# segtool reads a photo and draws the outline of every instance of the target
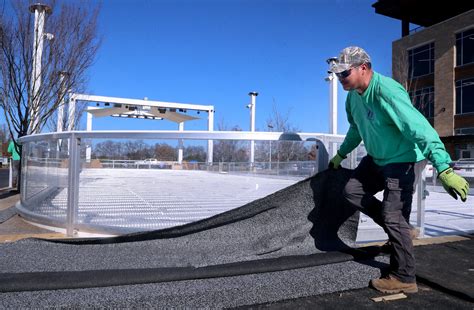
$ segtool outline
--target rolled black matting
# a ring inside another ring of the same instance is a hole
[[[191,267],[161,268],[135,269],[89,270],[81,271],[47,272],[12,273],[0,273],[0,292],[11,292],[68,289],[129,285],[200,279],[224,277],[271,272],[325,265],[353,260],[363,260],[371,258],[377,254],[377,246],[350,250],[345,253],[339,252],[332,252],[301,256],[292,256],[211,266],[195,268]]]
[[[462,241],[422,246],[415,247],[416,265],[417,270],[416,273],[418,281],[437,288],[451,294],[469,301],[474,302],[474,265],[473,261],[474,253],[474,240],[471,235],[471,239]]]

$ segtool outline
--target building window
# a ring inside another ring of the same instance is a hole
[[[459,66],[465,65],[470,63],[474,63],[474,28],[456,34],[456,65]]]
[[[459,128],[455,129],[455,134],[458,135],[474,135],[474,127],[466,127],[464,128]]]
[[[467,79],[461,80],[456,81],[456,114],[461,114],[474,113],[474,78]]]
[[[434,118],[434,87],[425,87],[418,90],[409,92],[410,97],[414,106],[427,118]]]
[[[430,43],[420,47],[408,50],[408,62],[409,60],[408,77],[413,78],[425,75],[432,74],[434,71],[434,43]]]
[[[474,160],[474,144],[470,143],[466,143],[468,144],[455,144],[455,156],[457,159],[468,158],[473,158]]]

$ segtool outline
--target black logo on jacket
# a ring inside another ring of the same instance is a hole
[[[372,110],[368,109],[367,110],[367,115],[366,113],[367,119],[368,119],[372,121],[372,119],[373,121],[375,117],[375,113]]]

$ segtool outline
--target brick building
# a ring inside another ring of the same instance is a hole
[[[392,67],[393,77],[407,88],[414,104],[425,116],[439,134],[453,160],[461,158],[474,158],[474,1],[455,1],[391,0],[380,0],[372,5],[376,13],[401,20],[402,28],[402,37],[392,43]],[[420,26],[411,30],[411,26]]]

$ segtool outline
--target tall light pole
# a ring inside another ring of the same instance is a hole
[[[65,71],[61,71],[57,73],[60,75],[60,91],[61,91],[60,95],[63,99],[62,98],[61,102],[58,107],[57,124],[57,132],[61,132],[65,129],[63,127],[64,119],[64,109],[66,102],[66,96],[67,90],[68,92],[66,85],[68,84],[67,82],[67,78],[71,75],[67,72]]]
[[[34,26],[33,59],[31,83],[31,93],[30,118],[31,116],[30,126],[28,130],[28,134],[38,133],[39,128],[38,124],[39,120],[39,91],[41,84],[41,62],[43,50],[43,44],[45,35],[49,40],[53,39],[53,35],[44,33],[44,27],[46,14],[51,14],[52,10],[50,6],[39,3],[37,3],[29,6],[30,13],[34,13],[35,17]]]
[[[258,92],[249,92],[248,96],[249,95],[251,99],[251,103],[246,106],[250,109],[250,130],[251,132],[255,132],[255,114],[256,96],[258,96]],[[251,139],[250,154],[250,165],[252,166],[254,165],[255,153],[255,141]]]
[[[329,82],[329,133],[334,135],[337,134],[337,90],[338,80],[336,74],[328,71],[328,76],[325,80]],[[336,143],[330,143],[328,152],[330,157],[335,156],[337,148]],[[333,57],[326,60],[330,69],[333,64],[335,64],[338,58]]]
[[[270,172],[272,168],[271,155],[272,157],[272,142],[273,141],[269,140],[269,168]],[[272,131],[274,127],[273,126],[271,123],[268,123],[267,126],[270,132],[271,131]]]
[[[329,113],[329,134],[337,134],[337,86],[338,80],[335,73],[331,72],[328,72],[328,76],[325,80],[329,82],[329,108],[330,106]],[[326,60],[330,68],[338,59],[334,57]]]

